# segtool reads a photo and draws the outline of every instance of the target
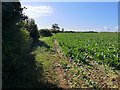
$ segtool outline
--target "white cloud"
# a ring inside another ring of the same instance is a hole
[[[114,28],[118,30],[118,26],[117,26]]]
[[[107,31],[108,27],[106,26],[104,26],[104,31]]]
[[[114,29],[116,31],[118,31],[118,26],[115,26]]]
[[[42,17],[40,16],[45,16],[49,15],[53,13],[53,8],[49,6],[44,5],[38,6],[34,6],[26,5],[24,6],[28,9],[24,9],[23,12],[24,13],[26,13],[24,14],[31,18],[36,19]]]

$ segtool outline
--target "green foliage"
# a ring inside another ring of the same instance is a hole
[[[2,17],[3,21],[2,32],[2,64],[3,70],[2,68],[3,78],[3,88],[10,88],[17,87],[21,87],[23,82],[26,81],[22,78],[27,78],[24,74],[25,71],[26,73],[26,68],[27,68],[26,64],[28,63],[27,58],[28,53],[29,49],[29,34],[27,30],[26,32],[26,29],[19,25],[19,21],[20,22],[25,19],[22,13],[22,9],[20,3],[18,2],[3,2],[2,5]]]
[[[60,32],[60,26],[59,28],[58,24],[53,24],[52,27],[51,31],[52,33],[56,33]]]
[[[23,29],[27,30],[29,33],[29,37],[32,38],[33,42],[33,43],[37,41],[38,41],[39,37],[40,37],[37,26],[35,23],[34,19],[25,19],[27,20],[22,20],[22,21],[17,23],[18,26]]]
[[[36,25],[33,19],[32,18],[29,23],[29,20],[30,19],[25,20],[26,18],[27,17],[22,14],[22,10],[20,2],[3,2],[2,5],[2,18],[3,22],[2,31],[2,78],[3,82],[2,83],[2,87],[3,89],[14,88],[46,88],[50,87],[48,83],[47,84],[43,83],[41,78],[43,74],[43,68],[41,62],[37,63],[36,63],[35,59],[36,59],[35,55],[30,52],[34,51],[32,50],[38,46],[44,46],[49,47],[43,42],[39,42],[34,44],[37,44],[35,47],[32,42],[30,45],[32,37],[34,43],[39,39],[39,33]]]
[[[50,48],[50,50],[53,50],[54,46],[53,39],[53,37],[44,37],[40,39],[40,40],[45,42]]]
[[[40,36],[39,37],[39,33],[36,27],[36,25],[33,30],[30,31],[30,36],[33,40],[33,42],[34,42],[38,41]]]
[[[29,37],[33,39],[33,43],[39,40],[39,36],[40,38],[37,26],[35,23],[34,19],[31,19],[27,21],[28,25],[27,30],[31,33],[29,35],[31,36]]]
[[[51,32],[56,34],[57,33],[61,32],[59,30],[51,29]]]
[[[118,34],[116,33],[60,33],[55,35],[54,34],[54,38],[56,38],[58,40],[59,44],[62,48],[63,51],[65,55],[74,59],[76,63],[77,62],[83,62],[84,64],[87,63],[87,60],[93,59],[100,63],[105,64],[106,64],[113,67],[117,69],[120,69],[120,62],[118,58]]]
[[[52,34],[50,30],[48,29],[43,29],[39,30],[40,35],[46,37],[52,36]]]

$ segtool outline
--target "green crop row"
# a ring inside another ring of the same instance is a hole
[[[120,69],[120,60],[118,58],[119,54],[118,56],[118,33],[59,33],[55,35],[54,34],[53,38],[56,38],[59,43],[59,46],[63,47],[62,48],[62,50],[67,57],[71,57],[71,58],[76,61],[74,62],[79,62],[86,63],[88,59],[89,60],[95,60],[100,64],[106,64],[116,69]]]

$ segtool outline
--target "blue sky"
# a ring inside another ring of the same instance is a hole
[[[25,11],[23,12],[31,18],[35,19],[35,21],[37,24],[39,29],[44,28],[51,28],[52,24],[57,23],[60,27],[66,29],[64,30],[82,31],[87,31],[91,30],[98,31],[117,31],[118,27],[118,3],[116,2],[45,2],[22,2],[22,6],[24,6],[28,8],[29,9],[23,10]]]

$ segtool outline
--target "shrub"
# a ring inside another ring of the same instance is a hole
[[[52,34],[50,30],[48,29],[43,29],[39,30],[40,35],[44,36],[45,37],[53,36],[52,35]]]

